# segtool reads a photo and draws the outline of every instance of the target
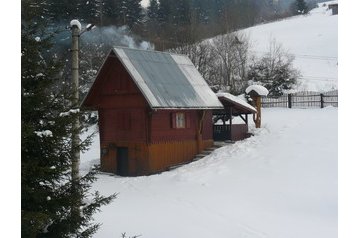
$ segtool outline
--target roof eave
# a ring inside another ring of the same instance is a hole
[[[256,109],[254,110],[251,108],[249,108],[232,100],[229,98],[222,96],[218,96],[219,100],[220,98],[229,102],[244,110],[249,111],[251,113],[257,113]]]
[[[224,107],[150,107],[154,110],[211,110],[224,109]]]

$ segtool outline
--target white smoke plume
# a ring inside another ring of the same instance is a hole
[[[81,40],[89,44],[93,43],[94,44],[103,44],[109,46],[123,46],[131,48],[144,49],[149,50],[154,49],[154,45],[147,41],[140,40],[139,36],[132,35],[127,26],[115,27],[117,26],[107,26],[105,27],[98,27],[89,32],[87,32],[81,36]]]

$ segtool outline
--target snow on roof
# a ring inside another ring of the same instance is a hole
[[[252,85],[248,87],[247,87],[245,91],[248,94],[252,91],[256,92],[258,95],[263,96],[267,96],[269,92],[264,86],[258,85]]]
[[[220,93],[216,93],[217,98],[222,97],[228,100],[245,108],[255,113],[257,112],[255,108],[248,103],[247,104],[246,100],[243,95],[237,96],[235,96],[229,93],[223,92],[218,92]]]
[[[318,7],[323,7],[329,5],[338,4],[338,1],[336,0],[332,0],[334,1],[329,1],[318,3],[317,2]]]
[[[219,100],[190,60],[187,56],[164,52],[133,49],[122,47],[114,47],[114,52],[125,67],[140,90],[152,108],[161,108],[165,109],[174,108],[190,108],[221,109],[223,107]]]
[[[76,26],[77,26],[80,31],[81,29],[81,24],[77,19],[73,19],[72,21],[71,19],[70,25],[71,27]]]

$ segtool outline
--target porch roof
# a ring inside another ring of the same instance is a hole
[[[241,114],[248,114],[257,113],[256,109],[248,103],[247,104],[246,100],[243,95],[237,96],[235,96],[229,93],[216,93],[217,96],[222,104],[226,107],[228,106],[231,107],[237,112]]]

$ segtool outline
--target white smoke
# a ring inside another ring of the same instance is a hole
[[[93,43],[96,44],[102,44],[112,46],[123,46],[131,48],[142,49],[154,49],[154,45],[147,41],[140,40],[140,38],[130,33],[128,27],[124,26],[119,27],[113,26],[108,26],[104,27],[98,27],[91,31],[86,33],[81,36],[82,40],[89,44]]]

